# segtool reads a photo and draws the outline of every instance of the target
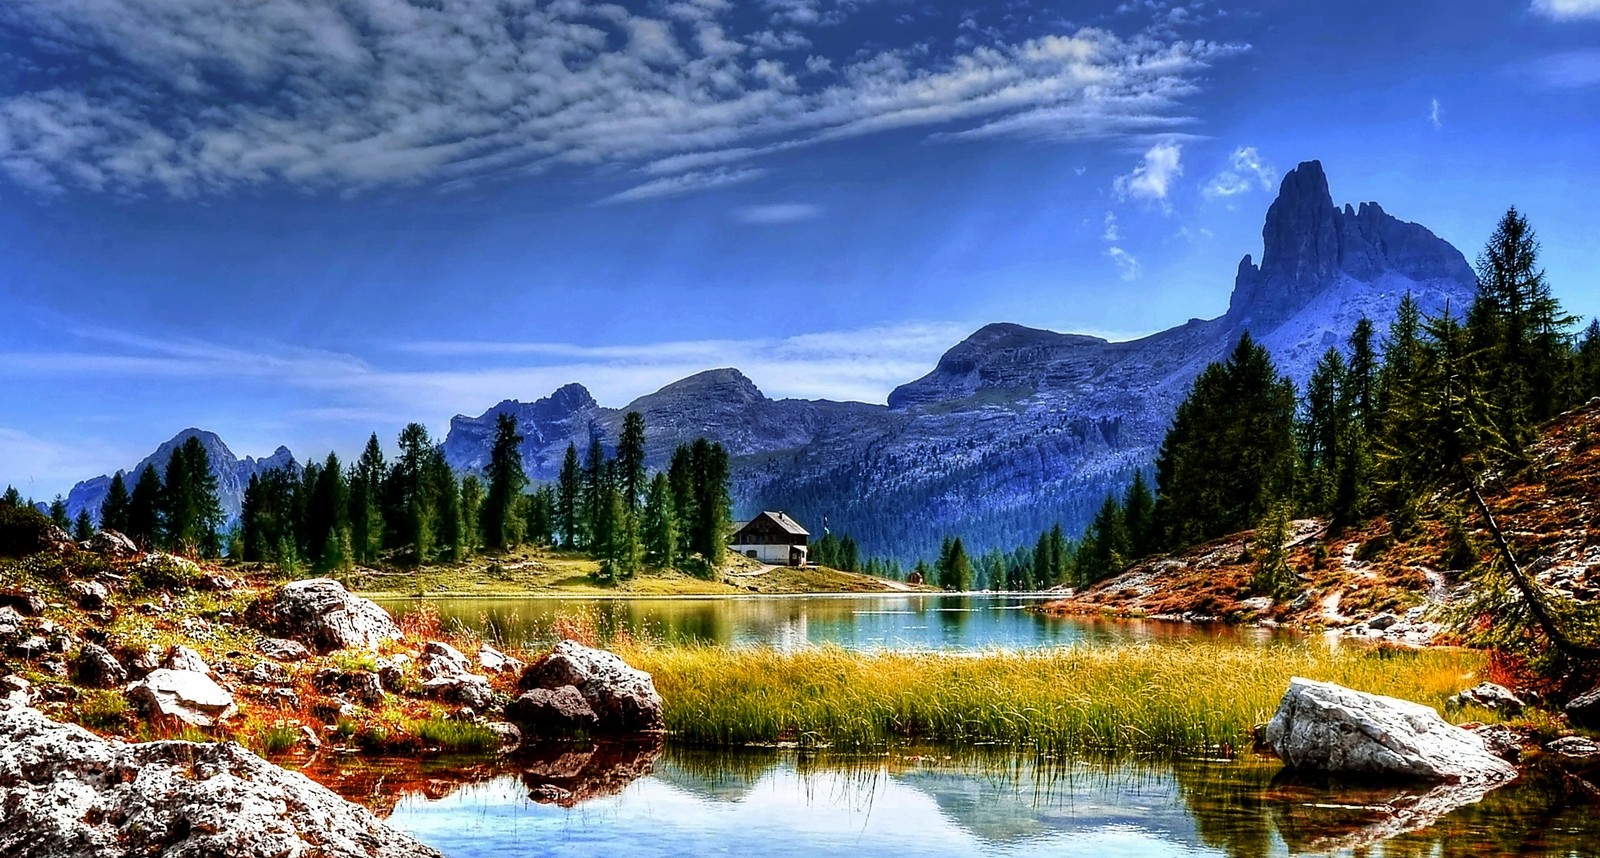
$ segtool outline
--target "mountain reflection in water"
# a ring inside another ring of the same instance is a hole
[[[1600,845],[1593,799],[1557,774],[1534,772],[1486,796],[1442,790],[1357,789],[1285,780],[1270,761],[1108,762],[1041,760],[1006,752],[899,749],[875,756],[800,753],[792,750],[696,751],[647,743],[550,745],[499,760],[317,760],[306,766],[306,774],[390,816],[390,822],[456,858],[531,856],[672,856],[681,855],[870,856],[1215,855],[1243,858],[1318,853],[1399,856],[1472,855],[1592,855]]]

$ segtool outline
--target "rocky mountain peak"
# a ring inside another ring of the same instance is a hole
[[[598,407],[598,404],[586,387],[578,383],[569,383],[560,388],[544,399],[553,409],[569,413],[573,413]]]
[[[1247,254],[1239,266],[1227,316],[1232,323],[1271,329],[1347,279],[1370,284],[1393,274],[1420,283],[1472,284],[1476,281],[1461,252],[1420,225],[1395,219],[1374,202],[1362,202],[1359,208],[1334,205],[1322,164],[1309,160],[1288,173],[1281,182],[1279,194],[1267,212],[1263,230],[1263,253],[1258,267]]]
[[[765,396],[749,378],[735,368],[720,368],[700,372],[669,384],[646,399],[689,397],[720,402],[746,404],[766,400]]]

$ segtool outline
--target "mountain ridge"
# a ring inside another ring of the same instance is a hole
[[[929,553],[945,533],[962,533],[976,547],[1015,547],[1058,520],[1072,533],[1083,527],[1108,491],[1119,491],[1136,470],[1148,468],[1178,402],[1195,376],[1248,330],[1272,352],[1282,370],[1302,386],[1323,350],[1343,343],[1358,318],[1371,318],[1381,336],[1402,296],[1410,292],[1427,314],[1470,298],[1476,279],[1461,252],[1419,224],[1400,221],[1373,202],[1336,207],[1320,162],[1307,161],[1286,174],[1264,220],[1261,264],[1249,253],[1240,261],[1226,313],[1213,319],[1196,319],[1134,340],[1120,341],[999,322],[984,325],[946,351],[928,373],[895,388],[884,403],[769,398],[739,370],[728,366],[691,374],[616,409],[601,405],[576,381],[530,403],[506,398],[478,416],[455,415],[440,446],[452,467],[470,473],[484,470],[497,415],[510,412],[518,417],[526,469],[535,481],[554,480],[569,443],[583,450],[596,435],[609,450],[628,410],[646,417],[648,464],[662,468],[676,445],[703,435],[729,447],[736,516],[761,508],[785,509],[812,528],[852,533],[865,551],[908,558]],[[68,509],[93,498],[93,479],[75,488]],[[236,472],[259,464],[248,458],[228,465]],[[238,499],[224,498],[224,508],[236,517]]]

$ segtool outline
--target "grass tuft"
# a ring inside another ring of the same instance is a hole
[[[417,737],[427,744],[448,752],[475,753],[489,753],[497,750],[502,745],[498,734],[486,727],[471,722],[436,718],[418,722],[414,726]]]

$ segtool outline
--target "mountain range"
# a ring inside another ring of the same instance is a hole
[[[663,467],[675,446],[701,436],[720,442],[730,450],[736,517],[764,508],[785,510],[812,529],[852,534],[865,552],[909,559],[932,554],[943,534],[960,533],[973,548],[1016,547],[1057,521],[1076,535],[1109,492],[1121,490],[1136,470],[1149,467],[1175,408],[1192,380],[1248,331],[1271,351],[1281,370],[1302,386],[1328,346],[1341,346],[1359,318],[1368,317],[1382,335],[1402,297],[1410,292],[1427,315],[1467,305],[1477,280],[1461,252],[1422,226],[1398,220],[1373,202],[1337,207],[1320,162],[1309,161],[1288,173],[1266,215],[1260,261],[1247,254],[1238,266],[1227,312],[1124,343],[1003,323],[986,325],[945,353],[931,372],[892,391],[885,404],[768,398],[736,368],[714,369],[692,375],[616,409],[602,406],[578,383],[531,402],[507,399],[478,416],[454,416],[442,447],[448,462],[462,472],[482,472],[496,416],[507,411],[518,417],[527,472],[536,481],[554,480],[568,443],[583,449],[595,433],[611,445],[628,410],[645,416],[648,463]],[[236,460],[218,440],[214,456],[230,516],[251,468],[292,459],[284,448],[263,460]],[[69,511],[98,508],[108,477],[80,483],[68,498]],[[159,468],[182,435],[152,454]]]

